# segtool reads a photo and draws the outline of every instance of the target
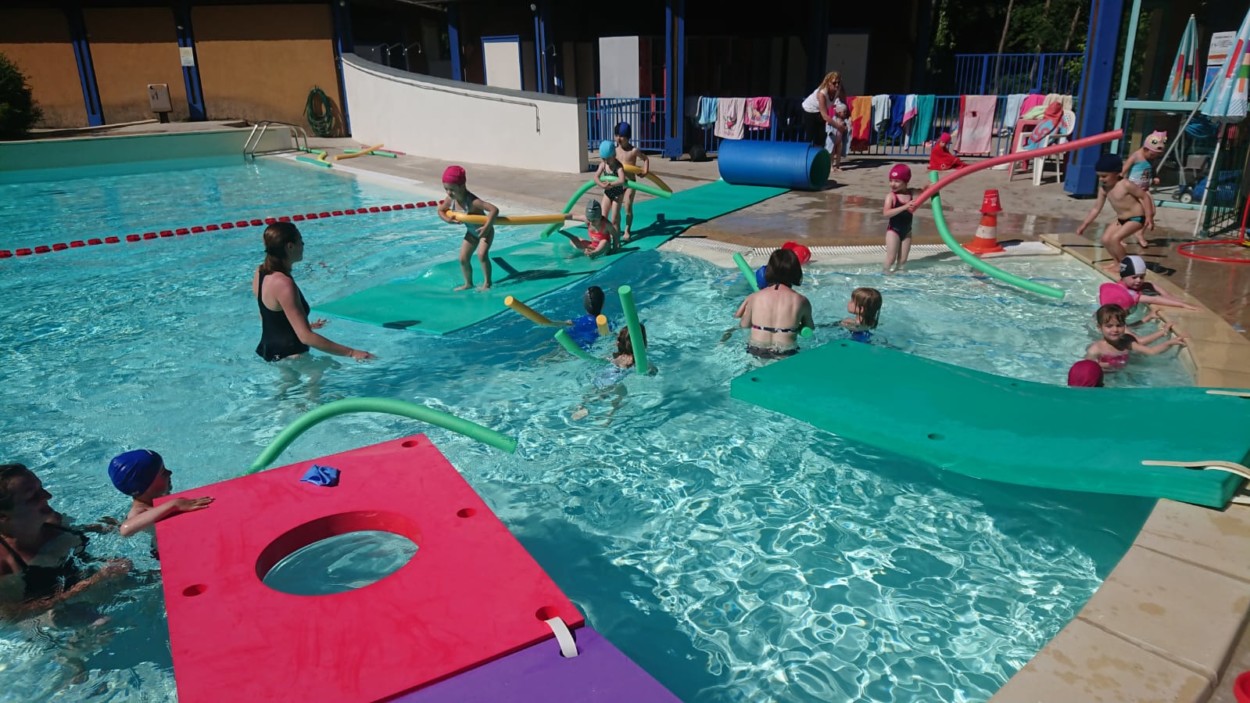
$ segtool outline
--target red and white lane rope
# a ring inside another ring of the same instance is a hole
[[[374,206],[317,212],[278,217],[243,219],[218,223],[124,235],[94,238],[14,249],[0,249],[0,259],[41,254],[81,247],[158,239],[268,225],[280,222],[301,222],[336,217],[398,211],[438,206],[438,201],[421,202]]]

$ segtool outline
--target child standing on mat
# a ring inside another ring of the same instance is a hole
[[[1106,202],[1110,202],[1118,220],[1107,227],[1100,240],[1113,260],[1102,267],[1109,272],[1117,272],[1120,262],[1127,254],[1123,241],[1144,229],[1153,230],[1155,209],[1153,202],[1147,193],[1134,183],[1121,177],[1123,166],[1120,158],[1112,154],[1103,154],[1096,163],[1095,168],[1100,185],[1094,205],[1076,232],[1079,237],[1097,217]]]
[[[487,219],[482,225],[464,224],[465,232],[459,258],[465,284],[455,288],[456,292],[473,288],[473,277],[471,257],[475,249],[483,270],[484,282],[479,290],[491,289],[492,283],[492,269],[489,257],[489,249],[493,241],[494,230],[493,225],[499,211],[496,206],[477,197],[466,188],[467,174],[463,167],[454,164],[445,170],[442,179],[444,189],[448,197],[439,204],[438,215],[444,222],[459,224],[448,215],[448,211],[458,211],[474,215],[484,215]]]
[[[623,165],[639,167],[642,171],[636,176],[626,171],[626,177],[632,181],[639,177],[646,177],[649,172],[649,160],[646,154],[638,146],[631,143],[632,130],[630,123],[622,121],[616,125],[615,133],[617,156]],[[623,239],[628,242],[632,236],[633,206],[637,191],[628,188],[624,195],[625,222],[623,232]]]
[[[1125,162],[1120,175],[1139,186],[1145,192],[1149,193],[1152,186],[1158,185],[1159,179],[1154,176],[1157,165],[1162,158],[1166,150],[1168,137],[1166,132],[1156,131],[1146,137],[1141,148],[1133,152]],[[1148,246],[1148,242],[1140,230],[1136,234],[1137,243],[1144,249]]]
[[[1103,369],[1109,371],[1122,369],[1128,363],[1130,352],[1154,356],[1173,346],[1184,346],[1186,342],[1184,337],[1176,337],[1152,346],[1147,346],[1168,334],[1172,329],[1172,323],[1164,324],[1157,332],[1138,338],[1127,332],[1127,312],[1118,305],[1108,304],[1100,307],[1096,313],[1096,321],[1103,338],[1087,347],[1086,358],[1098,362]]]
[[[620,247],[620,234],[615,225],[604,216],[602,206],[598,200],[591,200],[586,207],[586,213],[584,217],[572,216],[573,220],[583,220],[587,223],[587,227],[589,239],[581,239],[570,233],[560,230],[561,234],[570,240],[573,245],[588,256],[593,257],[614,251]]]
[[[903,164],[898,164],[891,168],[888,176],[890,191],[885,200],[882,213],[889,221],[886,232],[886,257],[883,271],[887,274],[904,270],[910,250],[913,221],[913,214],[909,206],[914,196],[912,189],[908,185],[911,175],[910,167]]]
[[[594,176],[594,182],[605,190],[600,204],[604,215],[619,229],[620,225],[621,207],[626,189],[626,176],[623,165],[617,157],[616,145],[611,141],[605,140],[600,143],[600,155],[602,160]],[[611,176],[616,180],[609,182],[601,179],[605,176]]]

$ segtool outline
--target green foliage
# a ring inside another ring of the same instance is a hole
[[[15,139],[23,137],[38,122],[42,115],[32,96],[31,90],[24,76],[15,63],[0,52],[0,139]]]

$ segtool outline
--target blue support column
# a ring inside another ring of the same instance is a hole
[[[192,65],[182,67],[190,121],[203,121],[207,119],[203,94],[198,67],[198,59],[194,52],[194,37],[191,22],[191,13],[190,0],[179,0],[175,6],[174,11],[178,45],[181,49],[190,49],[193,59]]]
[[[678,159],[685,151],[684,138],[685,124],[683,110],[684,103],[685,45],[685,0],[666,0],[665,19],[665,140],[662,155],[671,159]]]
[[[459,32],[459,7],[457,3],[449,3],[447,7],[447,26],[451,66],[451,79],[458,81],[464,81],[464,76],[461,61],[461,48]]]
[[[546,45],[546,26],[543,8],[546,0],[535,0],[532,6],[534,8],[533,12],[535,52],[535,67],[536,85],[535,90],[540,93],[550,92],[550,86],[547,68]]]
[[[80,5],[65,5],[66,15],[73,49],[81,83],[88,122],[92,126],[104,125],[104,118],[84,20]]]
[[[556,45],[557,35],[552,31],[551,10],[551,0],[539,0],[538,5],[539,16],[542,23],[543,51],[543,58],[549,93],[562,95],[566,93],[563,83],[563,73]]]
[[[829,22],[829,0],[808,0],[809,10],[809,24],[807,38],[807,85],[818,85],[826,73],[828,46]]]
[[[340,108],[342,113],[344,133],[349,136],[351,132],[348,103],[348,99],[342,65],[342,54],[347,53],[354,53],[354,42],[351,21],[351,11],[350,0],[329,0],[331,9],[334,35],[335,68],[340,98]]]
[[[1118,39],[1123,10],[1123,0],[1092,0],[1082,79],[1077,99],[1079,108],[1075,134],[1083,137],[1103,133],[1107,124],[1113,74],[1116,60]],[[1064,188],[1067,193],[1078,196],[1093,196],[1098,183],[1093,168],[1103,147],[1095,145],[1074,152],[1069,163]]]

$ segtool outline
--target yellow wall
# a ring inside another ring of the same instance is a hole
[[[26,77],[34,98],[44,113],[39,127],[68,127],[85,126],[87,122],[85,105],[65,14],[56,9],[0,9],[0,52],[16,63]]]
[[[105,123],[128,122],[153,118],[147,91],[147,84],[162,83],[168,84],[173,111],[169,114],[172,120],[186,120],[189,114],[176,37],[175,19],[171,8],[87,8],[84,13]]]
[[[341,106],[334,63],[331,10],[325,5],[257,5],[249,6],[193,7],[192,22],[208,119],[242,118],[254,121],[279,120],[307,127],[303,111],[309,92],[314,86],[321,88],[337,106]]]

